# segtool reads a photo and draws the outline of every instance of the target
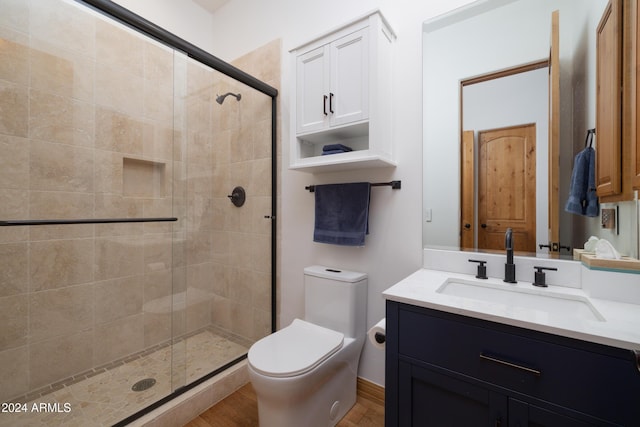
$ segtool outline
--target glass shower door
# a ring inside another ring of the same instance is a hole
[[[21,2],[1,0],[0,39],[0,143],[3,149],[0,185],[0,219],[5,220],[0,228],[0,310],[3,322],[0,328],[0,401],[17,404],[16,410],[0,413],[0,425],[110,425],[174,392],[171,384],[173,304],[173,181],[174,143],[173,114],[173,50],[74,2],[60,0]]]
[[[186,383],[190,383],[244,356],[253,342],[271,332],[271,222],[272,196],[271,97],[181,54],[176,53],[175,110],[176,147],[180,147],[180,161],[173,163],[178,177],[176,195],[181,237],[185,244],[181,249],[180,264],[175,264],[176,274],[181,275],[176,295],[184,295],[185,311],[180,311],[179,304],[184,300],[175,301],[174,334],[182,348],[177,352],[186,356],[183,366],[176,366]],[[233,191],[242,191],[243,200],[234,202]]]
[[[271,332],[272,312],[273,201],[272,192],[272,98],[78,2],[67,0],[0,1],[0,177],[0,402],[12,402],[11,411],[0,413],[0,426],[115,425],[243,358],[253,342]],[[228,196],[241,186],[246,194],[243,206],[236,206]]]

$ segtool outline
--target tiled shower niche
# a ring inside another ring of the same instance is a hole
[[[165,172],[166,166],[164,163],[128,158],[123,156],[123,192],[124,196],[135,197],[161,198],[166,196],[166,189],[170,183],[166,183],[166,176]]]

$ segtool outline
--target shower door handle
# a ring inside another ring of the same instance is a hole
[[[327,98],[329,98],[325,95],[323,95],[323,112],[326,117],[328,115],[326,107],[327,102]]]

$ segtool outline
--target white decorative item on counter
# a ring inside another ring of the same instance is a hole
[[[595,247],[596,258],[605,259],[614,259],[618,260],[622,258],[621,257],[617,250],[613,246],[610,242],[604,239],[599,239]]]
[[[584,245],[584,250],[588,252],[595,252],[596,246],[599,240],[596,236],[591,236],[588,240]]]

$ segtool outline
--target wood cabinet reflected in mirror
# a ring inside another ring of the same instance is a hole
[[[614,196],[620,194],[622,190],[622,165],[621,161],[622,137],[622,94],[620,89],[622,85],[622,8],[621,1],[611,0],[607,5],[597,29],[597,37],[596,54],[597,58],[596,81],[596,123],[597,139],[596,162],[596,183],[597,195],[601,197]]]

